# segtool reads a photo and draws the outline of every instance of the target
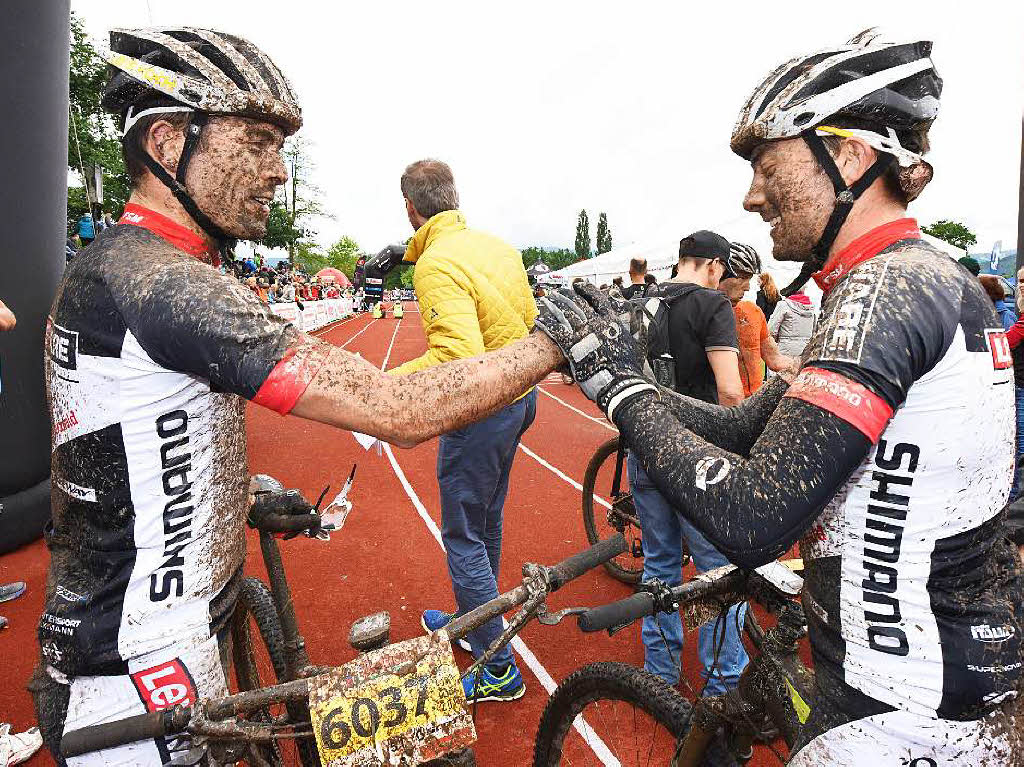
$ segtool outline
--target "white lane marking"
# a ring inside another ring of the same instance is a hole
[[[413,488],[396,460],[390,444],[384,443],[384,449],[395,473],[420,517],[424,522],[441,549],[445,550],[440,531]],[[511,640],[511,646],[537,678],[550,696],[558,686],[550,674],[518,635]],[[593,729],[581,716],[577,716],[573,723],[575,728],[606,767],[620,767],[620,763]],[[503,620],[503,624],[507,629],[507,622]]]
[[[379,320],[373,318],[364,328],[354,335],[338,348],[344,349],[353,341],[368,329],[376,322]]]
[[[558,402],[570,410],[580,415],[613,432],[618,433],[617,429],[605,420],[590,415],[546,390],[539,384],[536,388],[542,393]]]
[[[338,328],[358,318],[358,314],[353,316],[335,320],[321,328],[309,332],[309,334],[319,338],[327,332]]]
[[[551,464],[520,442],[519,447],[522,451],[560,478],[578,490],[582,493],[583,489],[582,485]],[[610,509],[612,504],[599,495],[595,494],[593,499],[606,508]]]
[[[399,329],[402,323],[402,319],[399,319],[396,324],[395,329],[384,360],[381,366],[381,370],[386,370],[388,362],[389,362],[397,335]]]

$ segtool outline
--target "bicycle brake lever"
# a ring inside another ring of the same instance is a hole
[[[341,490],[330,503],[326,506],[321,514],[321,529],[316,536],[319,540],[329,540],[329,533],[340,530],[345,523],[349,514],[354,506],[347,496],[353,485],[357,466],[355,464]],[[337,508],[337,512],[329,513],[331,508]]]
[[[568,616],[581,614],[588,611],[591,608],[582,607],[568,608],[552,613],[547,610],[546,604],[542,604],[537,613],[537,621],[544,625],[556,625],[564,618]]]

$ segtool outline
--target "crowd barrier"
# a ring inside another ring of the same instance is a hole
[[[277,303],[269,305],[270,310],[293,324],[300,329],[307,332],[319,329],[332,322],[345,318],[353,313],[354,298],[350,296],[336,299],[326,299],[318,301],[303,302],[303,307],[300,311],[298,303]]]

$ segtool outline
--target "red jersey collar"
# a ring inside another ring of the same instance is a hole
[[[859,237],[849,244],[840,252],[829,259],[820,271],[814,273],[812,277],[824,293],[828,293],[847,273],[860,264],[876,255],[893,243],[906,239],[921,239],[921,233],[915,218],[902,218],[877,227]]]
[[[200,235],[165,216],[143,206],[129,202],[125,207],[124,212],[118,223],[139,226],[147,229],[182,251],[196,257],[208,256],[215,267],[220,265],[219,251]]]

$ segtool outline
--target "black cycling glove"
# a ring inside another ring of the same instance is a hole
[[[621,322],[622,307],[613,306],[609,299],[590,283],[582,282],[573,286],[573,290],[559,289],[538,300],[539,315],[534,325],[555,342],[567,359],[573,376],[587,397],[597,404],[613,423],[615,411],[625,403],[645,394],[657,394],[657,387],[643,376],[640,359],[628,329]]]

